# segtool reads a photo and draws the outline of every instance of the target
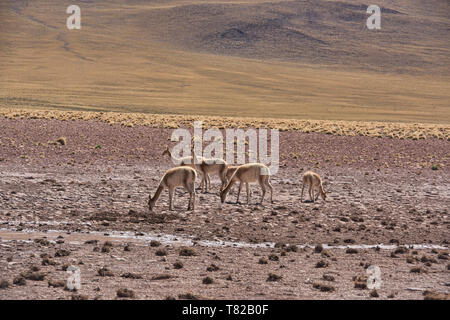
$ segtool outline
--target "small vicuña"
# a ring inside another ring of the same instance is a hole
[[[323,188],[322,181],[321,177],[318,174],[311,171],[308,171],[304,173],[302,181],[303,183],[301,197],[301,202],[303,202],[303,192],[306,184],[310,185],[309,186],[309,190],[308,190],[310,197],[310,201],[314,202],[318,199],[319,195],[319,193],[324,201],[326,198],[326,194]],[[314,193],[315,189],[318,189],[318,193],[316,197],[314,199]]]
[[[193,212],[195,208],[195,182],[197,174],[195,170],[189,167],[185,166],[180,166],[167,170],[162,178],[156,191],[153,197],[149,196],[149,200],[148,203],[150,211],[153,211],[154,206],[160,195],[163,190],[167,188],[169,192],[169,210],[172,211],[173,209],[173,197],[175,188],[181,186],[185,188],[188,192],[190,196],[188,205],[187,210],[192,209]]]

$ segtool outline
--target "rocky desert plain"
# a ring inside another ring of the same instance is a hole
[[[450,264],[448,260],[450,187],[449,182],[449,127],[438,128],[442,138],[435,138],[423,127],[420,139],[362,135],[342,125],[344,135],[288,130],[280,131],[280,170],[271,179],[274,190],[274,204],[267,201],[259,205],[260,187],[252,184],[250,204],[236,202],[236,186],[222,206],[218,194],[220,182],[217,176],[212,176],[211,189],[207,194],[197,190],[196,211],[185,211],[189,195],[183,189],[176,190],[174,211],[169,211],[167,191],[163,192],[152,213],[148,208],[148,196],[154,193],[165,170],[174,166],[169,158],[161,154],[165,145],[174,145],[170,140],[173,129],[155,125],[131,125],[127,122],[109,123],[99,114],[90,120],[83,120],[84,112],[29,112],[3,113],[0,121],[2,132],[0,143],[0,237],[1,299],[113,299],[128,295],[137,299],[401,299],[448,298]],[[327,198],[314,203],[300,200],[302,174],[310,168],[322,175]],[[80,268],[81,289],[74,292],[65,288],[70,264]],[[381,272],[381,288],[372,290],[367,289],[367,267],[378,266]],[[125,114],[122,118],[130,121],[134,116]]]

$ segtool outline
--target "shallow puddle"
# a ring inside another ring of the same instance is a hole
[[[251,248],[272,248],[276,246],[274,242],[251,243],[240,241],[223,241],[219,239],[213,240],[194,240],[194,237],[186,235],[181,236],[159,233],[150,233],[126,231],[107,231],[99,232],[95,231],[75,232],[60,230],[49,230],[45,232],[40,231],[30,228],[21,228],[19,232],[14,226],[20,223],[23,225],[48,225],[65,224],[60,222],[56,223],[43,221],[37,222],[10,222],[0,221],[0,224],[8,224],[10,228],[0,228],[0,238],[2,242],[13,241],[32,241],[36,239],[45,237],[48,241],[57,242],[59,236],[63,237],[65,243],[76,244],[81,244],[88,240],[111,241],[116,241],[120,242],[127,241],[135,242],[144,244],[154,240],[158,241],[164,244],[189,246],[222,247]],[[392,244],[362,244],[334,245],[322,244],[323,248],[328,249],[345,249],[349,248],[360,249],[368,249],[377,248],[390,250],[400,247],[406,247],[412,249],[448,249],[448,247],[432,244],[404,244],[400,245]],[[292,243],[300,248],[314,248],[316,245]]]

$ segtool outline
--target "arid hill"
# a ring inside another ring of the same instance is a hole
[[[73,2],[42,0],[5,0],[0,3],[0,106],[7,107],[77,110],[191,114],[341,120],[370,120],[448,123],[450,118],[449,107],[449,1],[378,1],[382,11],[381,30],[367,30],[366,25],[368,3],[360,1],[209,1],[184,0],[156,1],[76,1],[81,9],[81,30],[66,29],[67,8]]]

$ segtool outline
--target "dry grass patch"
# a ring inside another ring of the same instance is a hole
[[[283,131],[295,130],[307,133],[313,132],[345,136],[355,136],[388,137],[398,139],[410,139],[414,140],[432,138],[450,140],[450,125],[444,124],[436,124],[389,122],[347,121],[315,120],[285,119],[242,117],[237,118],[231,117],[160,114],[127,113],[113,112],[66,111],[27,109],[0,108],[0,117],[15,119],[25,118],[34,119],[79,120],[88,120],[119,124],[129,127],[138,126],[149,126],[163,128],[191,127],[194,121],[203,121],[203,128],[245,128],[249,127],[260,128],[271,128]],[[63,145],[64,141],[54,142]]]

